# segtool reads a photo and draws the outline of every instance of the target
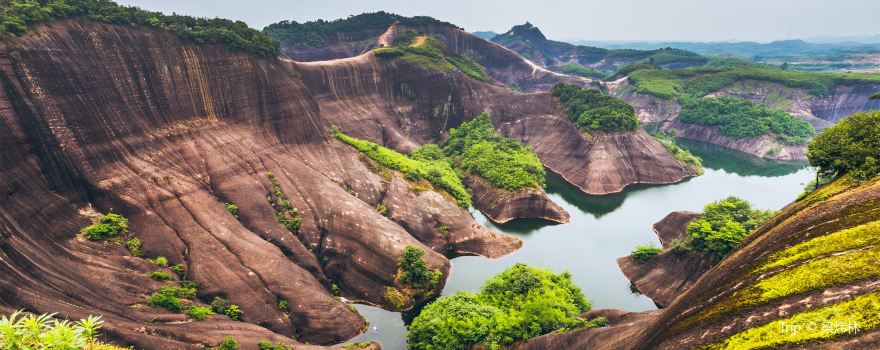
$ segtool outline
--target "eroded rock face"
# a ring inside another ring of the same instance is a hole
[[[763,158],[784,161],[807,161],[807,147],[800,145],[788,145],[780,143],[770,136],[766,135],[754,138],[740,139],[733,138],[722,135],[717,126],[706,126],[694,124],[688,124],[677,121],[666,125],[661,129],[675,133],[678,137],[710,143]]]
[[[35,32],[5,43],[0,50],[0,124],[0,233],[0,309],[26,308],[36,312],[59,312],[63,318],[81,318],[93,313],[105,316],[109,338],[122,344],[146,348],[201,348],[233,335],[243,347],[252,347],[261,339],[305,347],[291,339],[326,345],[350,338],[363,330],[364,320],[328,292],[335,284],[346,299],[384,306],[386,288],[396,284],[397,259],[408,244],[423,248],[427,264],[447,275],[451,263],[443,254],[472,254],[497,257],[519,248],[520,240],[486,230],[440,192],[417,189],[398,175],[369,168],[356,151],[328,137],[331,126],[405,152],[423,143],[440,141],[442,132],[487,109],[498,124],[541,116],[558,120],[559,105],[548,95],[522,94],[464,77],[456,72],[436,72],[403,62],[378,60],[370,54],[331,62],[299,63],[283,59],[264,59],[210,45],[193,46],[159,30],[67,20],[36,28]],[[185,264],[185,278],[201,283],[197,298],[206,302],[219,295],[242,307],[244,323],[215,315],[202,322],[190,322],[185,315],[143,305],[146,296],[165,285],[144,275],[158,268],[130,255],[122,245],[84,242],[76,234],[90,220],[79,212],[88,207],[129,217],[131,233],[140,237],[146,257],[165,256],[173,264]],[[281,191],[302,216],[301,228],[291,231],[279,223],[270,201],[275,190],[268,174],[273,174]],[[586,153],[554,158],[552,150],[546,149],[538,156],[571,177],[590,176],[586,165],[566,169],[561,165]],[[518,132],[536,147],[551,137],[578,135],[570,124],[556,124],[549,136]],[[649,173],[656,165],[642,156],[623,167]],[[225,210],[225,201],[239,206],[238,219]],[[672,160],[667,154],[651,153],[661,165]],[[660,145],[648,138],[638,146],[654,150]],[[276,307],[281,300],[288,302],[289,313]],[[376,208],[380,202],[388,208],[385,217]],[[631,175],[618,184],[641,180]],[[666,178],[675,182],[686,174]]]
[[[516,191],[509,191],[492,187],[487,181],[476,176],[470,176],[465,179],[466,185],[474,190],[473,202],[476,207],[493,222],[500,223],[505,223],[517,218],[538,218],[558,223],[569,223],[570,215],[563,209],[549,199],[543,189],[527,188]]]
[[[570,349],[596,349],[607,350],[630,349],[635,348],[631,337],[641,331],[659,316],[660,310],[641,312],[627,312],[619,310],[596,310],[583,315],[589,317],[603,316],[609,319],[610,326],[601,328],[587,328],[577,329],[563,333],[552,333],[534,338],[527,341],[515,344],[512,348],[518,350]]]
[[[652,226],[660,239],[664,252],[653,257],[648,262],[640,263],[629,256],[618,258],[618,264],[625,275],[638,290],[642,294],[653,300],[660,307],[670,305],[677,297],[690,288],[693,284],[711,265],[711,259],[701,252],[695,252],[680,254],[670,250],[669,243],[673,240],[683,236],[688,224],[699,216],[699,213],[687,212],[673,212]]]
[[[532,147],[546,167],[559,174],[566,180],[580,188],[585,193],[597,195],[621,192],[628,184],[661,184],[677,182],[689,177],[698,175],[696,171],[669,155],[665,148],[644,130],[624,133],[616,132],[593,132],[588,136],[584,136],[563,117],[550,115],[536,116],[503,123],[501,129],[507,136],[519,140]]]

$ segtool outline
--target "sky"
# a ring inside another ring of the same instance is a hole
[[[743,40],[765,42],[775,40],[820,37],[855,37],[880,35],[880,0],[580,0],[507,1],[447,0],[421,1],[415,0],[118,0],[120,4],[134,5],[150,10],[206,17],[219,17],[242,20],[258,29],[281,20],[303,21],[344,18],[350,15],[381,10],[407,15],[427,15],[462,26],[468,31],[489,30],[499,32],[507,31],[511,26],[529,21],[540,28],[548,38],[559,40],[624,41],[732,41]]]

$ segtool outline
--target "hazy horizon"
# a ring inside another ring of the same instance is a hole
[[[203,0],[176,1],[170,0],[119,0],[120,4],[133,5],[150,10],[206,17],[219,17],[241,20],[258,29],[282,20],[305,22],[319,19],[332,20],[366,12],[385,11],[408,16],[425,15],[453,23],[470,31],[486,31],[505,32],[512,26],[528,21],[537,26],[550,38],[557,40],[622,41],[750,41],[766,42],[789,39],[808,39],[816,37],[864,37],[880,35],[880,0],[846,0],[838,1],[816,0],[745,0],[734,2],[709,2],[701,0],[673,0],[664,2],[628,0],[614,2],[558,0],[546,5],[536,6],[534,2],[512,0],[479,2],[456,0],[433,2],[382,0],[366,2],[351,0],[334,1],[298,0],[258,0],[247,2],[228,0],[207,1]]]

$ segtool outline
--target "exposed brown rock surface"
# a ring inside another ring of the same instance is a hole
[[[684,254],[677,254],[669,249],[669,243],[676,238],[682,237],[688,224],[699,216],[699,213],[687,212],[673,212],[652,226],[657,234],[665,251],[653,257],[649,261],[642,263],[637,262],[630,256],[618,258],[618,264],[625,275],[638,290],[661,307],[670,305],[678,296],[691,287],[696,280],[711,266],[711,260],[701,252],[695,252]]]
[[[488,109],[499,123],[531,118],[556,118],[552,129],[517,133],[537,149],[553,138],[579,134],[558,115],[559,107],[549,95],[516,93],[467,78],[456,72],[435,72],[403,62],[376,60],[371,54],[329,62],[301,63],[231,52],[220,46],[186,44],[162,30],[68,20],[34,28],[34,32],[0,46],[0,168],[0,309],[26,308],[35,312],[59,312],[61,317],[80,318],[90,314],[105,315],[108,336],[121,344],[145,348],[201,348],[233,335],[245,348],[264,338],[306,348],[290,339],[330,345],[358,334],[365,327],[362,318],[328,292],[332,282],[346,299],[383,306],[385,288],[395,284],[396,261],[407,244],[424,248],[427,263],[447,275],[451,263],[442,253],[500,256],[520,247],[519,239],[487,231],[438,191],[414,191],[411,184],[397,176],[385,177],[361,161],[358,152],[330,138],[328,129],[335,124],[351,134],[406,152],[422,143],[439,141],[442,131]],[[157,268],[131,256],[121,244],[84,242],[76,233],[90,221],[78,211],[92,206],[99,211],[123,214],[130,219],[131,232],[141,238],[146,256],[165,256],[172,264],[185,263],[186,278],[201,283],[198,298],[204,302],[221,295],[244,310],[243,322],[233,322],[221,315],[193,323],[184,315],[142,305],[146,296],[164,285],[144,276]],[[603,162],[580,160],[588,148],[559,157],[545,146],[538,156],[570,178],[591,179],[594,166],[598,175],[612,176],[612,161],[628,171],[615,184],[621,188],[628,182],[677,181],[689,174],[666,168],[667,177],[642,177],[674,161],[650,138],[640,133],[609,137],[619,140]],[[274,192],[266,173],[273,173],[285,195],[302,216],[302,226],[293,233],[280,224],[267,198]],[[223,202],[236,203],[241,210],[238,220],[225,209]],[[375,209],[379,202],[388,206],[387,218]],[[277,309],[280,300],[289,302],[289,314]],[[631,147],[628,156],[622,156],[621,147]],[[603,158],[595,148],[590,157]],[[566,169],[565,161],[580,164]]]
[[[510,191],[493,187],[485,180],[476,176],[470,176],[465,179],[466,185],[474,190],[473,202],[475,206],[485,215],[495,223],[505,223],[517,218],[539,218],[558,223],[569,223],[570,215],[563,209],[549,199],[543,190],[534,188],[527,188],[516,191]]]
[[[596,310],[584,315],[589,317],[604,316],[609,320],[610,326],[602,328],[590,328],[578,329],[562,333],[552,333],[534,338],[527,341],[515,344],[512,348],[516,350],[574,349],[586,349],[609,350],[633,348],[632,336],[641,331],[660,315],[660,310],[641,312],[628,312],[617,310]]]

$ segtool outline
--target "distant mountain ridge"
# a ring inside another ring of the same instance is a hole
[[[560,41],[550,40],[533,24],[528,22],[515,26],[505,33],[495,36],[491,40],[512,50],[549,69],[569,73],[581,75],[596,74],[589,69],[605,72],[600,74],[607,74],[624,65],[638,62],[651,63],[666,68],[675,68],[695,66],[700,66],[706,63],[707,59],[693,52],[671,48],[665,48],[650,50],[638,50],[628,49],[616,50],[592,46],[576,45]]]

